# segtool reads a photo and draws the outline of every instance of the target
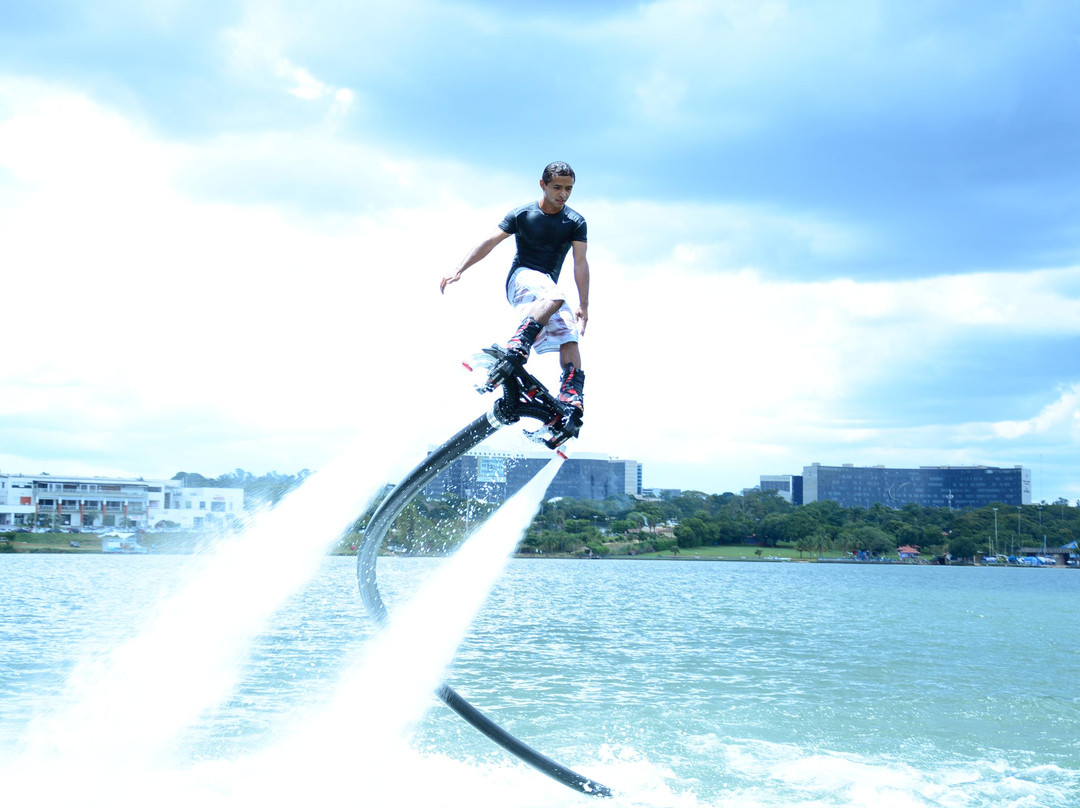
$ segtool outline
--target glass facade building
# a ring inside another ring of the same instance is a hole
[[[519,490],[553,458],[550,454],[532,456],[488,453],[469,453],[451,463],[424,489],[426,497],[433,499],[448,495],[497,503],[503,502]],[[640,495],[642,479],[641,464],[634,461],[595,455],[578,455],[565,460],[545,494],[548,499],[559,497],[601,500],[620,494]]]
[[[798,475],[760,475],[759,489],[764,492],[769,491],[775,493],[787,501],[795,505],[803,505],[803,478]]]
[[[1031,487],[1030,470],[1017,466],[1010,468],[988,467],[923,467],[912,469],[895,469],[882,467],[824,466],[817,463],[803,468],[803,503],[832,499],[843,507],[870,507],[876,504],[896,508],[912,503],[928,507],[946,507],[960,509],[981,507],[995,502],[1016,506],[1031,503]]]

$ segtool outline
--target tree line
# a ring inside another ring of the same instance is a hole
[[[246,509],[254,509],[264,505],[275,505],[312,473],[306,468],[294,474],[284,474],[274,471],[259,475],[237,468],[234,472],[226,473],[214,478],[208,478],[201,474],[180,471],[170,479],[180,481],[184,487],[195,488],[226,488],[243,489]]]
[[[882,505],[845,508],[830,500],[795,506],[774,493],[755,491],[740,495],[729,493],[708,495],[694,490],[659,500],[642,501],[624,494],[601,501],[565,499],[543,502],[519,546],[519,553],[558,555],[633,555],[715,545],[753,545],[770,548],[783,544],[811,557],[833,550],[875,557],[893,555],[905,544],[919,549],[922,558],[948,555],[961,560],[989,554],[1018,555],[1023,551],[1059,548],[1080,537],[1080,509],[1062,499],[1052,504],[1014,506],[998,503],[975,509],[957,510],[908,504],[896,510]],[[496,506],[446,496],[437,500],[416,499],[406,507],[389,533],[387,546],[399,552],[420,553],[448,551]],[[366,523],[366,514],[354,527],[353,544]]]
[[[829,499],[796,507],[773,492],[753,491],[742,494],[689,491],[655,500],[640,500],[625,494],[602,500],[562,499],[543,502],[519,547],[521,553],[565,555],[633,555],[715,545],[755,545],[771,549],[782,544],[808,556],[833,551],[860,553],[875,557],[893,554],[903,545],[917,547],[923,557],[948,554],[957,559],[991,554],[1014,555],[1026,550],[1061,547],[1080,538],[1080,503],[1071,506],[1067,500],[1020,506],[995,503],[976,509],[957,510],[907,504],[898,509],[881,506],[844,508]],[[494,505],[449,495],[436,499],[416,498],[406,506],[388,535],[387,546],[402,553],[440,553],[453,549],[469,531],[496,509]],[[276,504],[311,474],[307,468],[289,475],[273,471],[260,475],[240,469],[213,478],[182,471],[172,477],[188,487],[243,488],[247,509]],[[356,546],[376,501],[345,535],[343,545]]]

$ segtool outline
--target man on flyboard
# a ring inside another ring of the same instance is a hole
[[[466,269],[486,257],[494,247],[511,235],[515,236],[517,250],[506,283],[507,299],[523,319],[506,346],[507,353],[524,364],[533,348],[539,353],[559,351],[562,371],[558,400],[583,413],[583,375],[578,339],[587,326],[590,275],[587,257],[587,230],[585,218],[565,204],[574,186],[575,173],[565,162],[553,162],[545,168],[540,181],[543,196],[538,200],[510,211],[492,234],[469,252],[453,273],[441,278],[440,289],[444,294],[447,285],[459,281]],[[571,310],[557,284],[565,257],[573,249],[574,277],[579,298],[576,312]]]

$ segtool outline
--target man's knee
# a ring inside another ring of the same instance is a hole
[[[564,302],[563,300],[552,301],[548,300],[539,300],[534,306],[530,313],[532,317],[542,324],[546,324],[549,319],[561,308]]]

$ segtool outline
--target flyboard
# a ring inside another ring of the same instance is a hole
[[[515,359],[496,345],[475,356],[473,363],[463,363],[468,370],[488,370],[486,381],[476,387],[481,392],[490,392],[501,386],[503,392],[488,412],[478,417],[426,457],[390,492],[370,519],[358,552],[357,573],[360,595],[369,614],[380,625],[388,619],[388,613],[378,589],[376,567],[378,554],[387,533],[402,510],[441,470],[503,427],[528,417],[540,421],[542,427],[525,433],[529,438],[562,454],[559,446],[578,435],[581,425],[580,412],[559,401]],[[519,740],[473,706],[444,682],[436,691],[439,698],[467,722],[522,761],[569,787],[588,795],[604,797],[613,796],[610,789],[556,762]]]

